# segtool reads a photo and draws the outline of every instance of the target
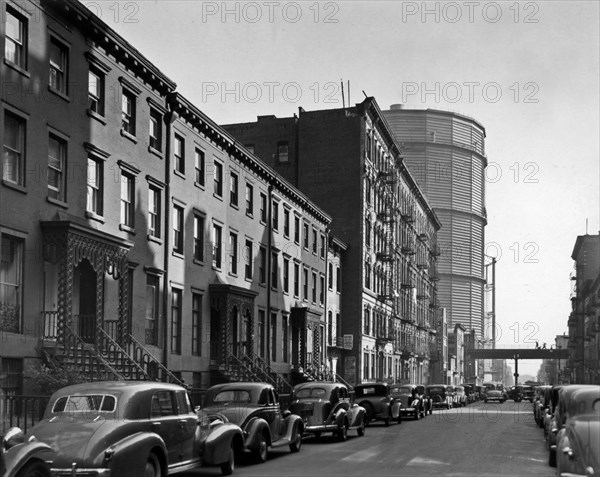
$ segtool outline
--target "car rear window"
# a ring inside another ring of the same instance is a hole
[[[391,387],[390,390],[392,394],[411,394],[412,390],[412,388],[410,387],[405,386],[401,387]]]
[[[297,391],[295,396],[299,399],[308,398],[315,398],[326,397],[327,393],[325,389],[321,388],[305,388]]]
[[[212,401],[215,403],[235,402],[250,403],[251,399],[250,393],[246,390],[225,390],[218,393],[213,397]]]
[[[111,395],[94,394],[86,395],[80,394],[78,395],[74,395],[64,396],[58,399],[54,404],[52,412],[56,413],[86,411],[96,411],[113,412],[116,408],[116,398]]]

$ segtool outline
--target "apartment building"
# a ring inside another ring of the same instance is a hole
[[[440,359],[437,343],[437,320],[440,310],[437,294],[438,219],[405,164],[398,144],[374,98],[368,98],[353,107],[319,111],[305,111],[302,107],[294,117],[259,116],[256,122],[222,126],[332,215],[332,233],[348,245],[343,257],[341,333],[346,341],[335,371],[351,384],[373,380],[394,382],[407,381],[428,382],[430,358]]]
[[[204,387],[223,380],[245,378],[241,370],[250,368],[254,376],[286,382],[293,369],[326,362],[325,307],[330,216],[207,117],[176,91],[176,84],[131,45],[76,0],[19,2],[10,0],[1,4],[0,40],[3,44],[0,139],[4,149],[0,195],[0,373],[4,390],[11,395],[30,391],[31,383],[22,377],[27,368],[55,358],[79,367],[95,379],[164,379]]]

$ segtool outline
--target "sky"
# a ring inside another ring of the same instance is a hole
[[[374,97],[382,110],[401,102],[406,108],[451,110],[474,118],[486,128],[486,207],[488,215],[485,253],[497,258],[496,308],[498,345],[533,346],[535,342],[553,344],[555,335],[567,332],[573,264],[571,256],[577,235],[600,233],[600,184],[599,115],[600,1],[405,2],[401,1],[300,1],[214,2],[170,0],[118,1],[81,1],[179,85],[176,89],[219,124],[254,121],[258,115],[292,116],[301,106],[306,110],[341,108],[343,83],[345,105],[359,103],[366,95]],[[536,374],[540,361],[520,362],[520,373]]]

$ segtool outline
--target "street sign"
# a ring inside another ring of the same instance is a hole
[[[354,349],[353,348],[353,334],[344,334],[343,337],[343,349],[350,350]]]

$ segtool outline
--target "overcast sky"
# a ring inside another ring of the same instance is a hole
[[[82,1],[179,85],[177,89],[219,124],[255,120],[257,115],[292,116],[300,106],[307,110],[342,107],[341,80],[345,83],[346,106],[349,80],[351,104],[364,100],[364,93],[375,97],[382,110],[401,102],[408,108],[432,108],[450,110],[475,118],[487,129],[486,150],[489,162],[486,186],[487,225],[486,230],[486,254],[497,256],[497,318],[501,344],[528,345],[526,339],[553,344],[555,335],[567,331],[573,263],[571,255],[577,235],[598,233],[600,227],[599,74],[599,5],[598,1],[470,2],[312,2],[213,2],[168,0],[128,2]],[[521,365],[521,373],[536,373],[540,361]]]

